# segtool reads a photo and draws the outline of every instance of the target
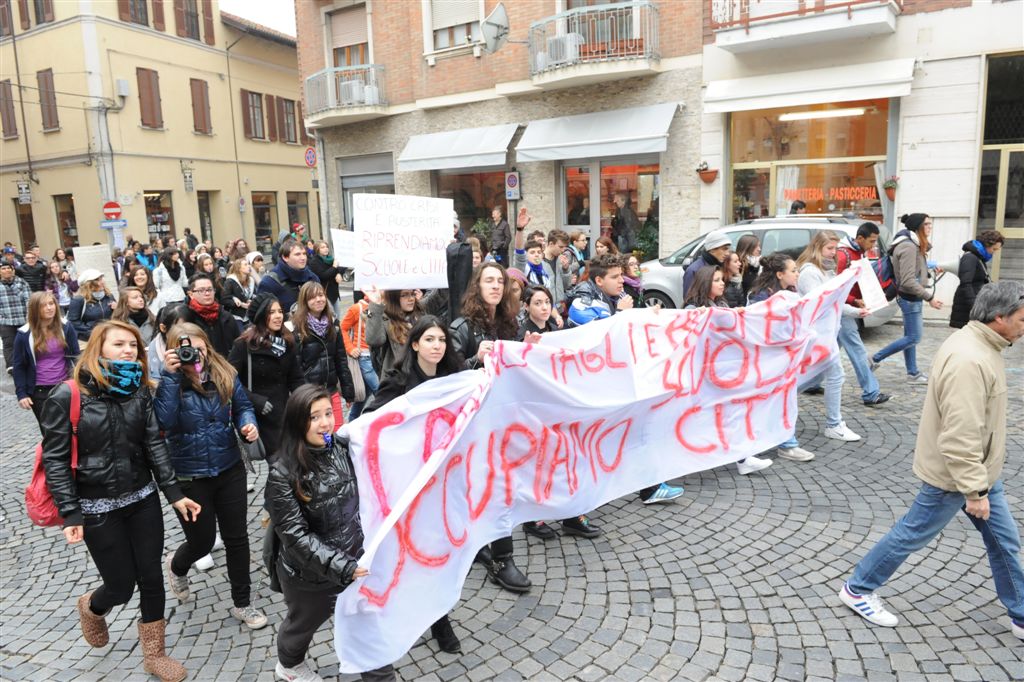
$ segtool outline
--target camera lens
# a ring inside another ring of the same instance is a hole
[[[177,353],[180,361],[184,364],[191,364],[196,362],[198,358],[198,352],[193,346],[182,346],[177,349]]]

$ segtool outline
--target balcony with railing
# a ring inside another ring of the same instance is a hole
[[[902,0],[707,0],[711,28],[714,33],[716,46],[734,53],[752,52],[770,49],[787,48],[840,40],[861,39],[895,32],[896,18],[902,10]]]
[[[306,126],[314,128],[345,124],[387,115],[387,102],[385,98],[384,66],[379,65],[364,65],[360,66],[327,68],[310,76],[305,80]]]
[[[634,1],[572,9],[533,23],[528,31],[531,78],[534,85],[544,88],[560,88],[654,73],[659,59],[659,23],[657,6],[648,0]]]

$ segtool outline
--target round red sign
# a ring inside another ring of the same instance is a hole
[[[122,210],[121,205],[113,201],[108,201],[103,206],[103,215],[109,220],[115,220],[121,217]]]

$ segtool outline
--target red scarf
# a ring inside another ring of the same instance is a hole
[[[206,323],[211,324],[215,323],[219,317],[220,307],[219,303],[215,302],[208,305],[199,304],[195,299],[190,299],[189,304],[189,308],[198,314]]]

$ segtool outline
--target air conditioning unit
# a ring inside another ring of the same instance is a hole
[[[343,81],[338,83],[339,100],[342,105],[359,105],[364,103],[364,87],[362,81]]]
[[[368,85],[364,87],[363,95],[364,103],[367,105],[377,105],[381,103],[379,87],[375,85]]]
[[[553,66],[558,65],[571,64],[577,62],[579,58],[579,47],[584,41],[583,36],[577,33],[571,33],[566,35],[556,36],[548,39],[547,51],[548,61],[548,65]]]

